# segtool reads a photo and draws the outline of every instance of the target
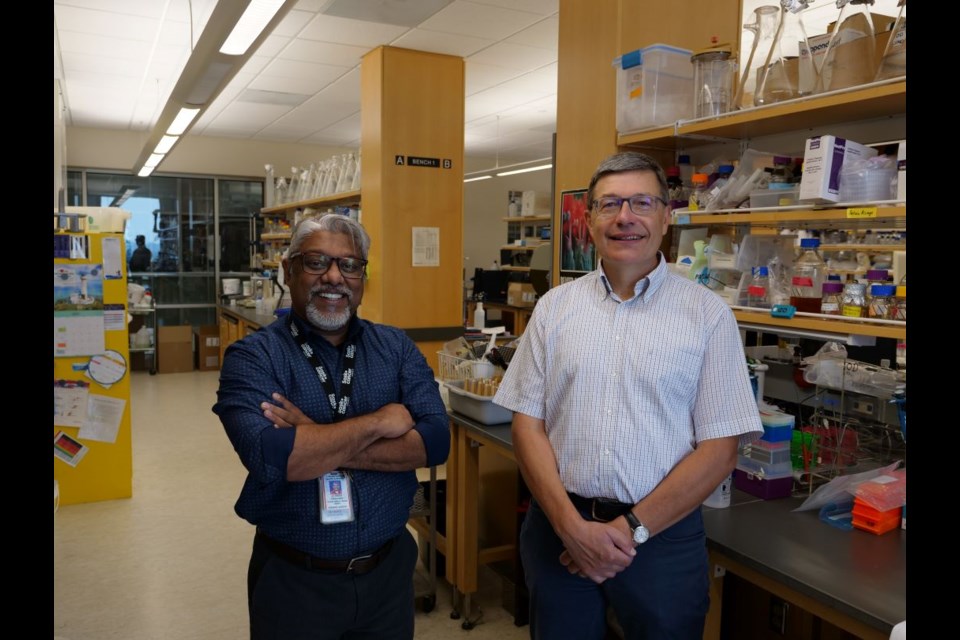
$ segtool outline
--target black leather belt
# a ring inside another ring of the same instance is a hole
[[[585,498],[576,494],[568,492],[568,496],[573,504],[578,510],[585,511],[590,514],[595,521],[604,522],[609,522],[623,515],[633,507],[633,504],[622,503],[611,499],[603,498]]]
[[[371,571],[375,568],[386,558],[392,547],[394,539],[390,540],[372,553],[345,560],[329,560],[316,557],[301,551],[267,536],[258,530],[255,536],[278,556],[294,564],[313,570],[322,570],[349,573],[355,575],[362,575]]]

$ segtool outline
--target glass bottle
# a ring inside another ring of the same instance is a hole
[[[274,206],[275,191],[274,168],[272,164],[265,164],[264,168],[265,170],[264,206],[267,208]]]
[[[837,8],[841,10],[837,22],[828,44],[820,69],[816,93],[838,90],[871,82],[876,74],[874,29],[869,7],[874,4],[874,0],[836,0]]]
[[[844,317],[859,318],[865,317],[866,313],[866,306],[865,293],[866,285],[859,282],[846,283],[844,287],[841,306],[841,313]]]
[[[682,183],[685,187],[690,188],[693,186],[692,179],[695,170],[692,164],[691,164],[689,155],[682,154],[678,156],[678,161],[677,165],[679,169]]]
[[[888,283],[888,271],[885,269],[870,269],[865,273],[866,283],[866,302],[869,305],[873,295],[872,287],[879,284],[883,285]]]
[[[820,313],[827,315],[841,315],[841,309],[843,284],[837,281],[825,281],[822,286],[822,293]]]
[[[801,312],[820,313],[822,298],[822,285],[826,275],[826,265],[818,251],[820,241],[816,238],[805,238],[800,240],[803,253],[795,262],[791,274],[791,289],[790,304]]]
[[[895,320],[906,321],[906,285],[901,285],[896,287],[894,301],[895,308],[891,318]]]
[[[353,178],[351,185],[351,190],[359,190],[361,185],[361,155],[359,149],[356,156]]]
[[[876,78],[877,81],[898,77],[906,75],[906,0],[901,0],[898,4],[900,10],[896,21],[891,31],[883,54],[881,58]]]
[[[748,287],[748,306],[758,308],[770,308],[769,295],[768,296],[769,284],[768,266],[761,266],[754,269],[754,275],[750,285]]]
[[[808,7],[808,0],[780,0],[781,7],[773,44],[764,63],[762,76],[758,81],[754,102],[757,106],[768,104],[812,94],[816,87],[816,78],[812,55],[801,56],[801,51],[810,51],[801,13]]]
[[[666,170],[668,193],[670,207],[675,209],[688,206],[687,195],[680,176],[680,169],[676,166],[672,166]]]
[[[732,109],[733,89],[736,63],[729,48],[718,48],[691,55],[694,71],[694,118],[700,118],[716,116],[726,113]]]
[[[893,319],[892,314],[896,308],[893,301],[896,288],[892,285],[879,284],[871,285],[871,297],[868,307],[868,317],[879,319]]]
[[[705,197],[708,177],[707,174],[697,173],[692,177],[693,189],[689,196],[688,207],[690,211],[700,211],[706,204]]]
[[[779,6],[765,5],[755,8],[754,13],[754,22],[742,25],[745,30],[753,33],[753,42],[750,52],[743,67],[734,103],[737,108],[749,108],[754,106],[754,95],[757,85],[762,84],[758,80],[774,42],[780,10]]]

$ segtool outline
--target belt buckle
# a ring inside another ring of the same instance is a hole
[[[596,521],[603,523],[610,521],[600,517],[596,512],[596,506],[600,500],[595,498],[591,500],[591,517]]]
[[[350,560],[346,569],[346,573],[350,573],[354,571],[354,564],[360,561],[367,560],[373,557],[373,553],[361,556],[355,557]]]

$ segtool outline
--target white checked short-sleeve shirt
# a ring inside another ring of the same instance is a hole
[[[493,402],[511,410],[545,420],[546,433],[557,458],[561,478],[566,490],[586,497],[604,497],[635,504],[652,491],[669,472],[703,440],[738,435],[742,445],[762,435],[762,426],[747,370],[743,348],[735,318],[726,303],[707,288],[670,272],[661,254],[658,266],[636,285],[634,297],[623,302],[608,285],[601,268],[551,290],[540,299]]]

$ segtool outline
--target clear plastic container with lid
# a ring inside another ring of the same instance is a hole
[[[861,318],[866,316],[867,304],[865,291],[867,286],[863,283],[857,282],[851,282],[844,286],[841,309],[843,317]]]
[[[801,312],[820,313],[822,298],[822,287],[826,274],[826,265],[818,251],[820,241],[816,238],[805,238],[800,240],[803,253],[795,262],[791,274],[791,287],[790,304]]]

